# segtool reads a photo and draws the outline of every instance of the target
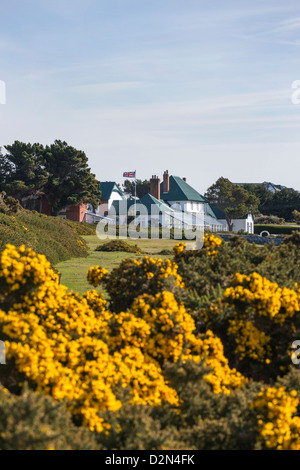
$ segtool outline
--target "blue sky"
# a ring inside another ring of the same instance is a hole
[[[0,4],[0,79],[6,83],[6,105],[0,104],[0,145],[10,144],[15,140],[48,144],[59,138],[86,152],[92,169],[99,179],[123,182],[122,172],[137,169],[137,176],[144,179],[168,169],[171,174],[187,177],[188,182],[203,192],[221,175],[235,182],[255,182],[270,181],[300,190],[300,106],[292,103],[292,83],[300,78],[300,0],[211,1],[195,0],[12,0]]]

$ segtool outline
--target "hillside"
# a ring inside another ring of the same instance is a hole
[[[83,257],[87,256],[88,250],[87,246],[81,235],[90,235],[95,233],[94,228],[87,225],[73,222],[56,217],[50,217],[37,213],[18,208],[16,211],[7,210],[6,212],[0,212],[0,252],[5,248],[6,244],[12,244],[18,247],[24,244],[35,251],[46,256],[49,261],[53,264],[66,260],[72,257]]]

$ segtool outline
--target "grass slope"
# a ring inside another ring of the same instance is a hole
[[[125,240],[130,244],[134,245],[137,244],[145,254],[139,255],[133,253],[117,252],[104,252],[94,251],[96,247],[107,242],[107,239],[101,240],[96,236],[83,236],[90,249],[88,256],[85,258],[74,258],[60,263],[56,265],[56,269],[61,273],[61,283],[67,286],[68,288],[81,294],[94,288],[87,282],[86,275],[87,271],[91,266],[100,265],[110,271],[119,265],[122,260],[126,258],[135,258],[139,259],[147,254],[154,257],[168,258],[170,256],[159,255],[160,252],[165,249],[171,250],[179,242],[176,240],[149,239],[135,240]],[[97,290],[105,294],[100,286]]]
[[[12,244],[18,247],[24,244],[38,253],[45,255],[52,264],[74,257],[83,257],[87,256],[87,247],[82,237],[82,234],[95,233],[94,227],[88,227],[87,224],[79,224],[56,217],[48,217],[44,215],[22,209],[23,210],[10,214],[0,213],[0,252],[5,248],[6,244]]]

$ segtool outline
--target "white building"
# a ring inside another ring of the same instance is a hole
[[[150,181],[150,192],[140,199],[126,198],[124,194],[115,182],[102,182],[100,189],[102,192],[101,199],[101,203],[95,211],[88,207],[88,212],[91,219],[106,217],[121,225],[127,223],[127,217],[135,217],[135,209],[140,225],[146,227],[155,224],[162,227],[170,227],[179,228],[186,227],[190,228],[197,227],[208,229],[214,232],[221,231],[228,231],[229,229],[224,213],[187,183],[186,178],[181,178],[177,176],[169,175],[168,170],[164,172],[162,183],[157,176],[153,175]],[[240,229],[248,233],[254,233],[254,217],[250,213],[241,218],[233,220],[233,231],[237,233]]]

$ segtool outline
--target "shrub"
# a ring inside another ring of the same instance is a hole
[[[162,250],[158,253],[159,255],[172,256],[173,253],[172,250],[164,249]]]
[[[183,244],[178,244],[175,248],[175,255],[174,260],[178,266],[178,273],[180,274],[187,289],[183,294],[189,297],[195,293],[207,303],[207,298],[211,300],[216,300],[220,291],[231,285],[236,273],[245,274],[247,275],[255,272],[268,279],[272,282],[277,282],[282,287],[288,287],[293,288],[295,283],[300,279],[300,263],[299,265],[300,254],[299,247],[294,243],[284,243],[277,247],[272,244],[262,246],[258,246],[249,243],[241,237],[232,237],[228,243],[221,243],[217,249],[204,246],[203,250],[186,251]],[[216,251],[218,256],[212,256],[208,254]],[[197,304],[188,304],[192,308],[196,308]],[[197,306],[201,307],[201,303]]]
[[[259,449],[288,450],[300,450],[300,418],[298,415],[298,408],[299,402],[297,390],[292,390],[291,392],[287,392],[284,386],[278,387],[268,387],[263,389],[257,396],[252,404],[252,408],[258,412],[257,420],[259,436],[257,440]]]
[[[21,210],[21,206],[18,200],[10,196],[7,196],[5,192],[4,191],[0,193],[0,213],[8,214],[12,214],[16,213]]]
[[[49,397],[32,391],[25,387],[22,391],[20,396],[14,395],[0,385],[0,450],[89,450],[98,448],[92,434],[83,427],[79,428],[72,422],[71,416],[67,411],[62,403],[58,403]]]
[[[285,223],[285,220],[282,218],[275,216],[269,215],[271,216],[262,215],[256,216],[255,220],[255,224],[263,224],[281,225]]]
[[[112,240],[104,244],[98,246],[95,250],[96,251],[111,252],[126,252],[131,253],[142,254],[142,252],[138,245],[131,245],[124,241],[125,240],[120,240],[116,239],[118,240]]]
[[[92,431],[100,433],[109,429],[110,425],[103,420],[103,413],[108,410],[116,412],[121,408],[120,391],[127,389],[133,403],[158,406],[165,402],[176,408],[179,404],[176,390],[170,387],[164,377],[162,367],[164,363],[191,360],[198,362],[203,361],[210,369],[204,378],[215,394],[226,393],[243,385],[244,378],[228,365],[220,340],[210,332],[198,337],[194,336],[195,324],[183,305],[177,303],[172,292],[161,292],[153,296],[146,295],[136,299],[130,311],[112,315],[106,308],[106,301],[93,290],[81,297],[76,294],[66,292],[66,288],[58,284],[57,277],[46,258],[22,246],[19,250],[9,245],[2,253],[0,259],[0,284],[3,295],[0,299],[0,331],[6,345],[7,366],[1,382],[15,393],[19,393],[22,383],[27,381],[31,387],[58,400],[64,400],[76,423],[85,425]],[[166,262],[160,276],[176,274],[176,266]],[[145,262],[146,273],[151,272],[152,263]]]
[[[224,346],[225,354],[229,359],[231,365],[248,377],[266,381],[271,380],[284,373],[290,363],[289,347],[300,331],[299,317],[297,314],[300,309],[300,292],[296,281],[299,277],[299,244],[290,242],[279,247],[269,246],[259,248],[237,239],[227,244],[223,243],[218,247],[216,256],[206,256],[205,249],[198,252],[187,252],[177,248],[175,258],[178,262],[178,270],[188,290],[183,292],[182,297],[187,307],[193,309],[193,317],[203,332],[208,328],[221,338]]]
[[[88,249],[86,243],[78,233],[81,229],[81,225],[58,217],[48,217],[42,214],[22,209],[13,215],[9,214],[0,213],[0,252],[4,249],[7,242],[16,246],[24,244],[42,254],[46,255],[50,262],[54,264],[72,257],[78,257],[87,256]]]
[[[292,214],[293,215],[293,219],[294,219],[296,223],[300,223],[300,212],[296,210],[294,210]]]
[[[7,365],[1,366],[1,383],[9,391],[0,390],[0,398],[4,404],[4,410],[0,407],[0,416],[8,431],[0,433],[0,443],[4,449],[16,445],[22,448],[81,448],[94,448],[96,438],[96,448],[104,449],[300,449],[300,422],[299,418],[300,366],[291,367],[290,346],[294,339],[299,339],[300,288],[296,283],[300,273],[298,232],[278,247],[271,245],[260,248],[234,236],[227,244],[213,234],[206,234],[202,250],[185,250],[185,243],[179,243],[174,249],[174,260],[148,258],[125,260],[110,273],[104,268],[95,265],[88,271],[88,280],[95,287],[102,284],[108,292],[108,302],[93,289],[80,297],[58,283],[58,277],[45,257],[24,246],[17,248],[9,244],[0,256],[0,338],[5,341]],[[19,425],[14,422],[14,408],[20,416]],[[15,221],[4,219],[8,228]],[[58,416],[52,406],[55,402],[59,411]],[[8,394],[10,403],[1,395]],[[74,433],[77,428],[81,443]],[[12,415],[11,428],[7,418]],[[61,425],[62,420],[67,424],[64,430]]]
[[[209,385],[203,378],[209,371],[203,364],[192,361],[164,364],[164,373],[173,388],[177,390],[181,405],[179,413],[166,404],[156,407],[142,406],[129,403],[124,399],[124,405],[118,412],[105,417],[111,424],[110,430],[97,436],[97,442],[109,449],[129,449],[152,450],[159,449],[166,450],[170,449],[175,450],[185,449],[194,450],[217,450],[253,449],[256,443],[257,433],[257,426],[256,413],[251,407],[251,403],[260,390],[261,384],[247,384],[242,388],[229,394],[213,394]]]
[[[65,287],[58,284],[57,277],[44,256],[35,254],[32,250],[22,247],[18,250],[9,245],[0,256],[0,285],[4,296],[0,298],[0,330],[2,338],[6,341],[6,355],[8,363],[5,369],[5,376],[0,380],[17,394],[22,383],[26,380],[36,390],[50,395],[57,400],[65,400],[67,408],[73,415],[77,423],[86,425],[90,430],[101,432],[108,426],[101,417],[101,413],[107,409],[117,411],[122,405],[118,397],[118,388],[129,388],[135,402],[145,404],[159,404],[165,400],[177,406],[176,391],[167,386],[158,364],[144,355],[142,349],[134,345],[127,345],[123,348],[115,347],[109,342],[111,313],[106,310],[106,302],[94,290],[81,297],[72,293],[67,293]]]
[[[293,231],[291,235],[286,237],[283,242],[284,243],[290,243],[295,245],[299,247],[300,245],[300,232],[298,231]]]
[[[182,280],[177,271],[178,268],[176,264],[170,260],[163,260],[160,258],[152,258],[147,256],[139,260],[130,258],[123,260],[119,266],[115,268],[108,274],[103,272],[102,268],[96,267],[91,268],[88,274],[88,281],[95,287],[101,283],[104,286],[110,297],[110,308],[115,312],[119,312],[130,307],[137,296],[147,293],[153,295],[164,290],[175,292],[184,287],[183,286]]]
[[[166,427],[155,417],[153,412],[155,408],[145,405],[138,405],[130,402],[124,397],[122,401],[124,406],[116,413],[108,412],[104,414],[105,420],[111,424],[110,429],[105,433],[98,434],[96,438],[98,445],[106,449],[129,450],[177,450],[191,448],[189,443],[187,448],[185,443],[180,442],[180,434],[176,427],[169,422]]]

